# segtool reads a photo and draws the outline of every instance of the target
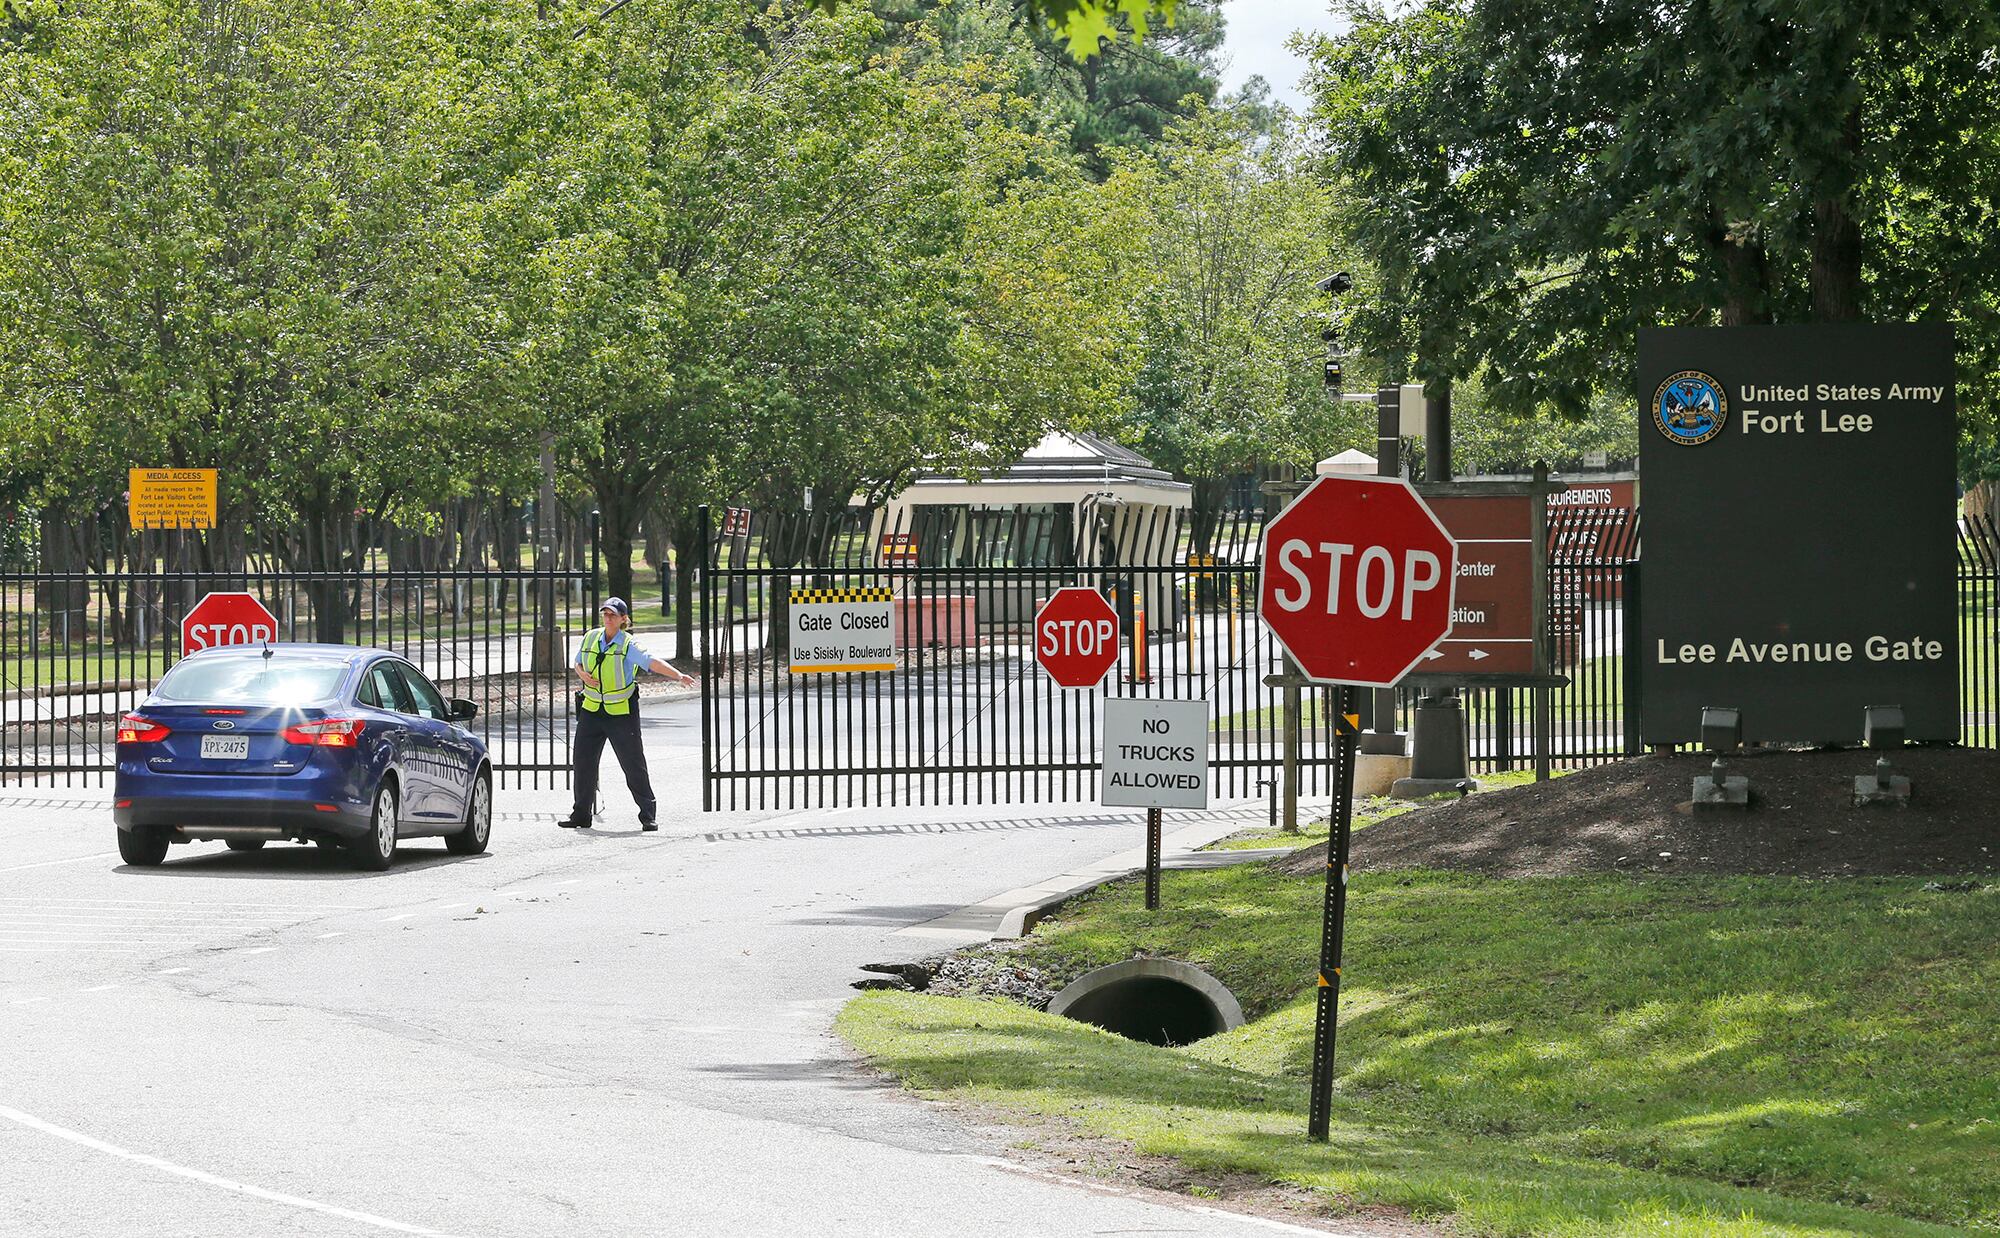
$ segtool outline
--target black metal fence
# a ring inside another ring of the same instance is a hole
[[[1104,695],[1198,698],[1210,702],[1215,794],[1248,796],[1276,785],[1283,752],[1282,691],[1264,682],[1280,668],[1281,652],[1255,617],[1257,556],[1266,510],[1238,508],[1206,516],[1161,508],[1114,517],[1085,508],[1077,512],[920,508],[886,518],[862,510],[748,516],[709,531],[710,559],[699,600],[704,634],[704,802],[709,808],[1093,799],[1099,766],[1098,692],[1059,689],[1037,668],[1028,631],[1035,607],[1057,587],[1084,584],[1116,600],[1128,636]],[[1626,657],[1627,614],[1637,597],[1641,522],[1637,509],[1569,509],[1549,514],[1550,659],[1564,687],[1464,690],[1472,772],[1483,775],[1532,767],[1532,691],[1547,692],[1551,716],[1549,761],[1556,768],[1578,768],[1638,753],[1636,664]],[[791,675],[784,661],[785,598],[792,587],[890,589],[899,631],[893,672]],[[1995,652],[2000,531],[1983,519],[1969,519],[1959,533],[1963,743],[2000,748],[2000,653]],[[1322,794],[1328,751],[1326,693],[1308,689],[1302,706],[1302,794]],[[1406,722],[1414,693],[1398,693],[1398,727]]]
[[[915,508],[886,519],[862,510],[758,515],[710,531],[711,559],[701,589],[705,808],[756,808],[887,803],[1022,802],[1095,798],[1100,764],[1099,691],[1058,688],[1037,666],[1029,629],[1040,603],[1064,585],[1097,588],[1119,610],[1125,641],[1103,695],[1201,699],[1210,703],[1212,787],[1217,796],[1248,796],[1275,788],[1283,741],[1282,691],[1263,682],[1279,668],[1280,651],[1254,616],[1257,547],[1265,512],[1238,508],[1198,515],[1182,508],[1085,504],[1079,509]],[[793,588],[888,589],[896,632],[896,669],[888,672],[791,674],[786,659],[789,593]],[[1322,795],[1328,755],[1324,690],[1309,690],[1302,737],[1301,793]]]
[[[1574,768],[1611,761],[1640,749],[1628,723],[1626,670],[1624,640],[1629,569],[1638,557],[1640,520],[1636,508],[1551,509],[1548,520],[1548,611],[1552,669],[1570,679],[1566,686],[1545,689],[1495,688],[1465,691],[1471,772],[1484,774],[1532,767],[1531,736],[1532,692],[1547,692],[1550,706],[1550,762],[1557,767]]]
[[[571,716],[566,661],[570,646],[594,621],[588,571],[529,566],[502,561],[406,564],[395,543],[350,545],[332,570],[295,570],[256,554],[190,554],[195,534],[163,530],[133,543],[133,552],[68,571],[0,571],[0,780],[99,785],[114,768],[116,719],[135,706],[182,653],[181,624],[189,609],[209,592],[249,592],[276,618],[278,640],[329,640],[391,649],[410,659],[450,693],[480,706],[471,726],[488,743],[502,785],[567,786]]]

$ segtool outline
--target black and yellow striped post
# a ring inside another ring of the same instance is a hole
[[[1322,942],[1318,974],[1308,1138],[1324,1142],[1329,1136],[1338,1002],[1342,975],[1345,917],[1350,858],[1353,790],[1360,723],[1357,688],[1344,685],[1336,689],[1337,696],[1330,836],[1324,902]]]

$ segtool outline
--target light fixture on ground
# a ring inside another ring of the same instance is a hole
[[[1904,711],[1901,706],[1869,706],[1864,709],[1863,739],[1866,748],[1879,753],[1873,773],[1855,776],[1853,802],[1857,806],[1907,806],[1912,784],[1907,777],[1895,774],[1888,753],[1904,747],[1906,730]]]
[[[1703,707],[1701,714],[1700,733],[1704,750],[1715,754],[1708,774],[1694,778],[1691,805],[1696,812],[1746,809],[1749,801],[1749,782],[1746,776],[1729,774],[1724,757],[1737,751],[1741,746],[1743,729],[1740,710],[1735,707]]]

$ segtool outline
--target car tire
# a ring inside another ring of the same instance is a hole
[[[398,801],[395,787],[386,781],[378,786],[369,832],[353,840],[350,845],[356,866],[365,871],[386,871],[393,861],[396,844],[396,822]]]
[[[117,829],[117,844],[120,857],[126,864],[139,867],[153,867],[162,864],[170,845],[166,832],[155,827],[135,827],[130,829]]]
[[[251,838],[249,839],[231,839],[225,840],[225,845],[229,850],[241,852],[252,852],[260,850],[264,847],[266,840],[261,838]]]
[[[483,770],[476,778],[468,801],[466,822],[462,830],[444,837],[446,850],[453,855],[474,855],[486,852],[490,836],[492,811],[490,776]]]

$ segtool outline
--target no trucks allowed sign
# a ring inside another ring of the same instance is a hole
[[[1101,803],[1108,807],[1139,807],[1155,809],[1206,809],[1208,801],[1209,767],[1208,707],[1205,701],[1116,697],[1105,700],[1105,738]]]

